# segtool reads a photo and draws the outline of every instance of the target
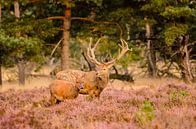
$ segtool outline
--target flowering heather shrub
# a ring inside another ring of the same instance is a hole
[[[86,96],[80,94],[75,100],[66,100],[56,105],[50,106],[46,106],[50,98],[50,93],[48,88],[35,89],[26,91],[18,90],[10,90],[0,93],[0,129],[30,129],[28,128],[37,129],[92,129],[141,129],[145,128],[152,129],[196,129],[196,88],[185,84],[174,84],[170,83],[168,84],[164,84],[153,89],[151,88],[146,88],[138,90],[117,90],[109,87],[103,91],[99,99],[94,99],[90,101],[86,99]],[[142,122],[146,124],[141,124]]]

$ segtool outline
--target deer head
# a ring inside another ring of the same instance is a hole
[[[125,40],[121,38],[121,40],[120,38],[121,44],[119,44],[120,49],[121,49],[118,54],[118,56],[107,62],[100,62],[96,59],[95,54],[95,50],[98,45],[100,42],[101,38],[98,39],[94,46],[92,46],[92,38],[90,39],[90,43],[87,49],[87,57],[91,63],[95,64],[97,73],[97,77],[100,79],[105,79],[107,80],[104,80],[108,82],[109,76],[109,68],[111,68],[116,62],[117,61],[125,55],[130,49],[129,50],[128,44]]]

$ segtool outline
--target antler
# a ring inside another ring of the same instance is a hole
[[[99,65],[103,64],[98,61],[97,60],[95,57],[95,50],[101,39],[100,37],[93,47],[92,46],[92,38],[90,38],[90,43],[88,48],[87,49],[87,56],[89,60],[93,63],[97,65]]]
[[[129,46],[128,48],[128,43],[123,39],[121,37],[120,42],[121,40],[121,44],[119,44],[119,47],[122,49],[121,52],[119,52],[118,56],[110,61],[105,63],[104,64],[108,67],[109,67],[113,66],[115,62],[119,60],[119,59],[123,57],[124,54],[126,54],[126,52],[130,51]]]
[[[108,67],[108,68],[114,65],[115,62],[121,58],[122,58],[125,53],[130,50],[128,46],[128,43],[123,39],[122,38],[120,39],[121,43],[122,44],[119,44],[120,49],[121,47],[121,52],[119,52],[118,56],[110,61],[105,63],[102,63],[98,61],[97,60],[95,57],[95,50],[101,39],[100,37],[93,47],[92,46],[92,38],[90,38],[90,43],[88,48],[87,49],[87,56],[90,61],[95,64],[99,66],[102,65],[104,65]]]

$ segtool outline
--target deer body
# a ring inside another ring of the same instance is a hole
[[[93,97],[98,97],[102,91],[107,85],[109,80],[109,76],[108,71],[106,73],[104,70],[98,71],[94,71],[86,72],[78,70],[63,70],[65,71],[60,71],[56,76],[57,79],[66,81],[71,82],[79,89],[79,93],[84,94],[88,94]]]
[[[81,95],[82,94],[87,94],[91,96],[92,97],[99,97],[104,88],[106,87],[109,81],[109,68],[111,68],[117,60],[118,60],[129,50],[128,45],[123,39],[119,40],[121,41],[121,45],[119,45],[122,50],[121,51],[116,58],[115,58],[108,62],[104,63],[97,61],[95,57],[95,49],[99,43],[100,39],[95,43],[94,47],[91,46],[91,41],[88,48],[87,49],[87,56],[88,60],[94,64],[95,64],[96,68],[96,70],[94,71],[86,72],[78,70],[66,70],[58,72],[56,75],[57,80],[53,82],[50,86],[51,94],[51,101],[56,100],[62,101],[63,99],[70,98],[76,98],[80,92]]]

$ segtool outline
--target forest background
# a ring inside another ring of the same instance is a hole
[[[11,67],[17,67],[19,83],[21,85],[25,85],[25,78],[31,75],[32,71],[39,71],[43,66],[49,62],[53,64],[57,64],[50,74],[54,74],[58,71],[71,68],[74,69],[80,69],[86,71],[94,69],[92,65],[85,61],[85,51],[91,39],[95,42],[102,37],[102,41],[97,51],[96,55],[99,60],[104,61],[110,60],[118,54],[120,38],[125,39],[128,43],[131,51],[113,67],[116,75],[114,78],[123,79],[127,77],[134,78],[140,75],[134,75],[128,70],[132,63],[137,64],[137,67],[142,69],[145,76],[154,77],[173,77],[181,79],[189,83],[193,82],[196,75],[195,55],[196,53],[196,9],[196,2],[193,0],[118,0],[31,0],[1,0],[0,7],[0,85],[2,85],[2,68],[7,69]],[[37,65],[31,66],[32,63]]]

